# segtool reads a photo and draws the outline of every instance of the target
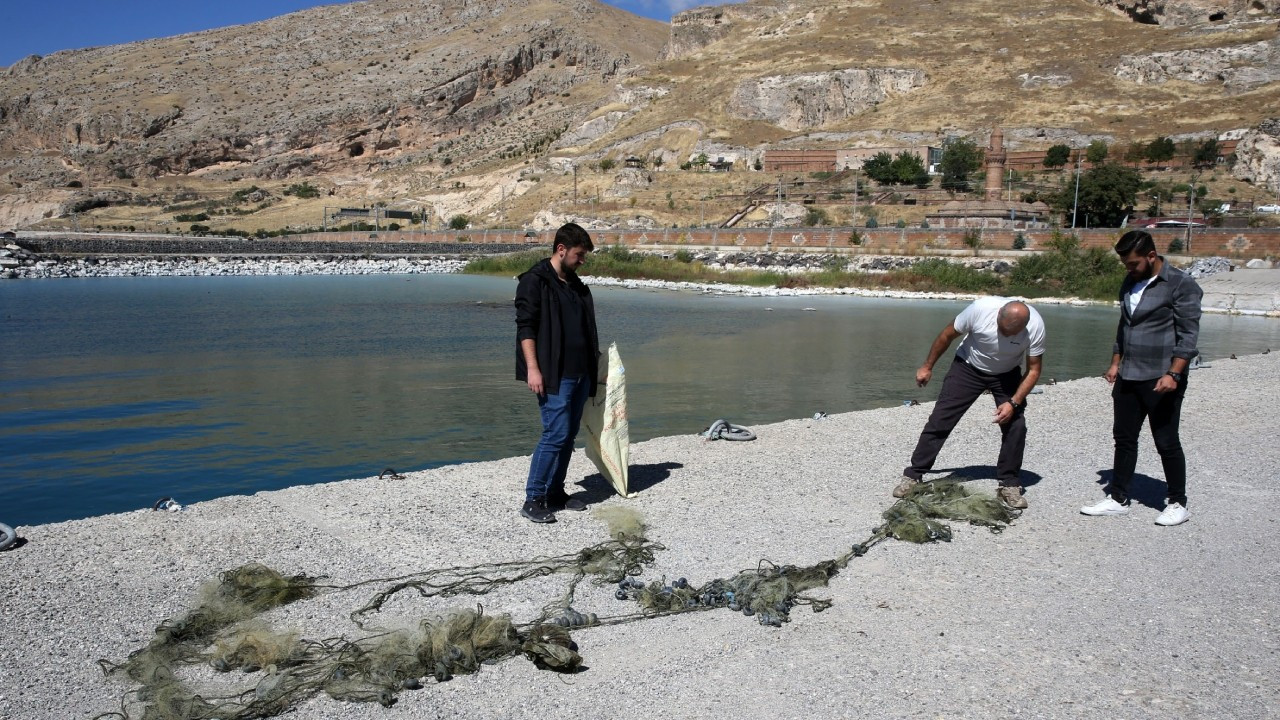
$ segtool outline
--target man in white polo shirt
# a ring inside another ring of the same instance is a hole
[[[1001,297],[985,297],[972,303],[944,328],[933,342],[926,360],[916,373],[917,386],[924,387],[930,381],[934,365],[955,339],[965,336],[944,379],[942,390],[900,482],[893,492],[894,497],[905,497],[931,469],[946,439],[973,403],[984,391],[991,390],[996,406],[993,423],[1000,425],[1002,440],[997,465],[998,495],[1008,506],[1025,509],[1020,477],[1026,434],[1024,415],[1027,397],[1041,375],[1045,338],[1044,323],[1035,309],[1022,302]]]

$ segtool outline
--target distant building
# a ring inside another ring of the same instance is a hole
[[[916,155],[927,168],[931,168],[941,161],[942,149],[930,146],[884,146],[880,147],[828,149],[787,150],[765,150],[762,168],[767,172],[834,172],[858,169],[869,159],[881,153],[887,153],[892,156],[905,152]]]
[[[1041,202],[1029,203],[1004,199],[1003,181],[1007,156],[1003,146],[1003,133],[998,126],[992,132],[990,143],[985,152],[985,175],[984,198],[980,200],[952,200],[925,217],[932,227],[945,228],[986,228],[1039,229],[1048,227],[1049,207]]]

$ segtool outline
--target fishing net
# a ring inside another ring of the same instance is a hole
[[[728,609],[775,628],[790,621],[793,608],[804,605],[819,613],[833,601],[809,596],[809,591],[823,587],[851,561],[888,537],[918,543],[952,539],[947,520],[977,524],[998,533],[1019,515],[988,494],[972,493],[956,481],[923,483],[883,513],[884,522],[866,539],[838,557],[807,566],[778,565],[763,559],[755,568],[697,585],[682,577],[644,582],[639,578],[665,547],[646,538],[644,521],[630,508],[608,507],[595,512],[608,526],[610,539],[567,555],[431,570],[399,577],[367,580],[349,585],[325,585],[306,575],[285,576],[261,565],[248,565],[223,573],[219,581],[201,589],[196,607],[182,617],[161,622],[150,642],[120,663],[98,661],[108,675],[125,677],[139,686],[122,697],[120,710],[96,716],[129,720],[246,720],[276,716],[321,693],[338,700],[393,705],[401,692],[477,671],[483,666],[523,655],[539,668],[571,674],[583,663],[571,634],[582,629],[648,620],[672,614]],[[387,602],[404,593],[410,599],[479,596],[535,579],[564,576],[562,595],[546,603],[533,621],[516,624],[509,614],[488,614],[482,606],[451,610],[412,621],[374,623]],[[323,593],[349,592],[376,585],[381,587],[349,616],[360,636],[309,640],[293,629],[274,627],[262,614]],[[615,586],[614,597],[630,604],[631,611],[606,617],[572,607],[582,581]],[[185,666],[205,665],[226,680],[205,681]]]

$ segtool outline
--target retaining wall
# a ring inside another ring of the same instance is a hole
[[[396,255],[476,255],[549,247],[555,231],[546,231],[530,236],[523,230],[472,230],[464,231],[353,233],[320,233],[266,239],[78,234],[19,237],[22,244],[35,252],[74,254],[215,254],[238,255],[277,254]],[[972,252],[964,243],[965,229],[881,228],[857,228],[862,244],[851,244],[852,227],[830,228],[592,230],[596,246],[665,247],[694,246],[711,248],[782,251],[841,251],[871,254],[950,254]],[[1193,231],[1188,249],[1186,230],[1162,229],[1150,230],[1163,254],[1176,239],[1184,242],[1180,255],[1207,256],[1217,255],[1241,258],[1280,256],[1280,229],[1241,229],[1207,228]],[[1029,250],[1045,249],[1053,230],[982,229],[982,247],[990,251],[1011,251],[1016,236],[1021,233]],[[1082,246],[1110,248],[1124,231],[1117,229],[1075,230]]]

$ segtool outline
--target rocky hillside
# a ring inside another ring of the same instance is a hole
[[[245,228],[318,223],[319,204],[360,203],[431,209],[439,219],[463,212],[484,223],[527,224],[540,214],[548,224],[567,214],[654,224],[688,223],[713,194],[745,191],[764,179],[692,180],[668,172],[697,153],[734,156],[741,170],[767,148],[938,143],[947,135],[984,135],[993,124],[1003,124],[1011,148],[1041,148],[1053,143],[1125,142],[1165,135],[1189,139],[1257,128],[1280,107],[1280,0],[763,0],[682,12],[668,27],[590,0],[368,0],[296,13],[261,23],[153,41],[29,58],[0,73],[0,223],[21,225],[77,207],[162,205],[258,185],[257,204],[226,209]],[[307,204],[283,196],[282,189],[305,179],[338,199]],[[1246,159],[1250,182],[1272,182],[1271,163]],[[139,222],[164,224],[158,211],[135,214]],[[626,157],[644,158],[647,169],[623,168]],[[1270,147],[1270,124],[1259,141],[1241,147]]]
[[[512,159],[549,144],[564,127],[581,122],[624,69],[656,57],[667,37],[666,26],[591,0],[371,0],[349,4],[324,6],[258,23],[139,43],[29,57],[0,73],[0,176],[11,184],[54,186],[118,179],[217,173],[228,177],[283,178],[340,172],[368,176],[402,164],[437,170]]]

